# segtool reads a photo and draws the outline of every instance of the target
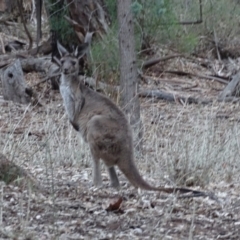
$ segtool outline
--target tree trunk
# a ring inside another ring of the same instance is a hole
[[[136,62],[135,46],[134,33],[134,27],[133,18],[131,10],[131,0],[117,0],[118,7],[118,13],[119,35],[120,71],[120,83],[121,101],[121,105],[129,119],[131,124],[133,128],[134,138],[134,144],[140,144],[141,134],[140,105],[138,95],[138,78]]]
[[[87,32],[95,32],[96,34],[101,36],[101,34],[106,33],[108,30],[109,18],[105,8],[105,5],[103,0],[67,0],[67,2],[71,19],[74,22],[69,22],[72,24],[80,42],[80,43],[84,42],[84,37],[86,36]]]
[[[20,60],[16,60],[13,64],[8,67],[3,73],[2,81],[3,91],[3,96],[5,100],[12,100],[13,102],[17,102],[25,104],[29,103],[31,101],[31,97],[30,95],[31,89],[27,87],[27,85],[24,79],[24,77],[20,62]]]

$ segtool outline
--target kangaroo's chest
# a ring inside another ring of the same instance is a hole
[[[70,98],[77,98],[75,97],[79,94],[79,90],[80,82],[79,84],[77,76],[66,75],[62,75],[61,77],[60,84],[60,92],[63,98],[63,100]]]
[[[63,99],[64,106],[70,120],[70,121],[74,121],[76,114],[79,114],[81,102],[82,96],[79,86],[78,86],[75,84],[70,84],[63,82],[61,82],[60,88],[60,92]]]
[[[64,85],[60,85],[60,92],[63,99],[65,109],[68,113],[68,109],[71,108],[74,103],[75,99],[75,95],[71,88],[69,87],[71,86]]]

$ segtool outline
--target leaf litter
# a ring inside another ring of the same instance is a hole
[[[94,188],[91,183],[91,157],[87,146],[83,144],[69,124],[65,115],[59,93],[55,92],[54,97],[46,90],[46,94],[42,93],[46,108],[35,106],[28,107],[4,101],[0,101],[1,114],[0,119],[0,146],[1,152],[17,165],[22,167],[32,175],[50,194],[45,194],[35,189],[25,186],[1,183],[0,190],[0,239],[133,239],[197,239],[239,239],[240,231],[240,204],[239,161],[226,161],[222,162],[218,171],[214,170],[208,176],[200,175],[200,179],[204,179],[203,190],[215,193],[220,202],[208,198],[180,199],[171,194],[141,191],[134,189],[120,172],[121,190],[117,191],[109,186],[108,176],[103,169],[103,187],[99,189]],[[171,185],[173,180],[171,173],[175,168],[169,170],[168,164],[175,151],[179,157],[175,163],[180,165],[178,171],[182,170],[183,166],[179,162],[182,158],[180,151],[175,149],[176,140],[186,132],[191,132],[198,122],[210,119],[216,123],[217,133],[222,137],[216,140],[228,144],[228,137],[225,131],[227,127],[238,126],[239,104],[215,103],[205,106],[193,105],[185,106],[180,103],[168,103],[162,100],[158,101],[151,99],[141,99],[142,117],[144,124],[143,154],[137,155],[137,163],[141,173],[151,183],[157,185]],[[181,88],[181,94],[205,96],[214,99],[219,91],[215,90],[221,88],[221,84],[196,78],[185,79],[180,82],[175,81],[174,89],[179,92]],[[169,89],[169,84],[157,77],[157,88]],[[230,117],[216,120],[216,116],[220,112]],[[205,132],[204,127],[199,125],[199,134]],[[199,189],[198,182],[191,186]],[[167,147],[172,146],[171,151]],[[174,126],[178,127],[176,132]]]

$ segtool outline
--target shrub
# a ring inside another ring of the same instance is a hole
[[[56,4],[54,0],[47,0],[46,2],[46,6],[49,16],[49,22],[51,30],[57,33],[57,38],[60,39],[63,44],[66,45],[70,42],[71,43],[76,43],[77,39],[74,31],[72,27],[66,20],[64,17],[65,15],[69,16],[68,8],[63,3],[63,1],[60,1]]]

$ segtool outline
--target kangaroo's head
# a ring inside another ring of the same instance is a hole
[[[75,51],[72,53],[71,53],[58,42],[57,43],[57,47],[61,57],[57,64],[59,64],[61,68],[62,74],[67,75],[78,75],[79,69],[79,62],[80,58],[82,58],[87,51],[88,49],[89,44],[87,43],[85,43],[77,47]]]

